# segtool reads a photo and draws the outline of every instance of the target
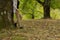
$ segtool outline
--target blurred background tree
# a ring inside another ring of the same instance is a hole
[[[59,10],[60,7],[60,0],[20,0],[20,5],[19,5],[19,8],[23,16],[24,21],[25,19],[32,19],[33,16],[32,16],[34,14],[34,19],[40,19],[45,17],[47,18],[48,17],[48,18],[52,18],[52,19],[59,19],[60,18],[59,15],[60,13],[56,12],[55,10],[58,9]],[[46,5],[49,5],[46,7],[47,8],[47,11],[44,12],[44,6],[42,4],[45,4],[46,3]],[[48,9],[48,6],[50,6],[49,9]],[[42,4],[38,2],[42,2]],[[55,18],[56,16],[57,18]],[[50,10],[48,11],[48,10]],[[48,2],[48,3],[47,2]],[[31,14],[32,14],[32,15]],[[58,17],[57,16],[58,16]]]

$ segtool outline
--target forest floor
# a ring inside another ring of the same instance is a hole
[[[5,28],[1,30],[0,31],[0,40],[60,40],[60,20],[53,20],[47,19],[43,19],[39,20],[41,19],[37,20],[32,20],[34,19],[30,20],[22,20],[21,23],[21,27],[22,25],[23,29],[16,29],[18,28],[14,29],[5,29]]]

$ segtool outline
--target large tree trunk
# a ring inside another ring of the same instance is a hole
[[[12,7],[12,0],[2,0],[0,3],[2,3],[0,4],[0,17],[1,18],[0,21],[2,24],[0,24],[0,27],[2,25],[2,27],[11,27],[13,25],[13,23],[12,21],[13,19],[12,16],[13,14],[12,14],[12,9],[13,7]],[[3,24],[3,25],[2,24]]]
[[[44,6],[43,4],[44,12],[44,18],[51,18],[50,15],[50,1],[52,0],[44,0]]]

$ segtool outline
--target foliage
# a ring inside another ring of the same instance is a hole
[[[26,18],[30,18],[31,19],[32,18],[25,15],[30,15],[31,16],[31,14],[34,14],[35,15],[35,20],[36,18],[41,18],[42,16],[38,16],[38,15],[43,15],[42,13],[43,13],[43,9],[42,6],[37,2],[35,0],[25,0],[25,1],[22,0],[20,0],[20,5],[19,5],[19,8],[23,15],[23,19],[25,19],[25,16],[26,16]],[[25,1],[27,1],[25,2]],[[41,9],[41,10],[40,10]],[[40,13],[41,13],[41,14]]]
[[[51,7],[54,8],[60,8],[60,0],[51,0]]]
[[[56,10],[52,9],[51,10],[51,15],[52,19],[60,19],[60,9],[54,9]]]
[[[36,0],[19,0],[20,2],[19,8],[23,16],[23,19],[31,19],[31,14],[34,14],[35,19],[41,19],[43,16],[43,12],[44,14],[43,10],[43,6],[39,4]],[[60,10],[59,10],[60,6],[60,0],[51,0],[51,10],[50,15],[52,18],[53,19],[60,19],[59,14],[60,16]],[[59,11],[56,11],[55,12],[56,8],[58,8]],[[43,2],[44,2],[44,0],[40,0]]]

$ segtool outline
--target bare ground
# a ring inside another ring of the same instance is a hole
[[[0,30],[0,40],[60,40],[60,20],[54,20],[46,19],[42,19],[40,20],[22,20],[21,23],[21,27],[22,25],[23,29],[4,29]]]

